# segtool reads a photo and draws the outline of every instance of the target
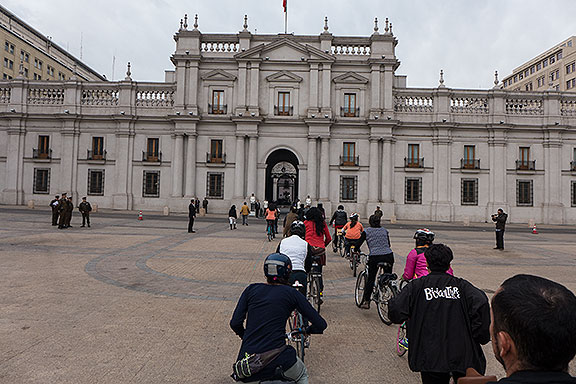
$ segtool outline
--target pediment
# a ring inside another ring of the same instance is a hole
[[[268,44],[261,44],[234,56],[238,59],[252,59],[250,58],[264,59],[267,57],[272,60],[291,61],[301,61],[303,57],[306,61],[307,60],[334,61],[334,57],[328,53],[325,53],[318,49],[307,44],[302,44],[285,37]]]
[[[202,80],[221,81],[234,81],[236,78],[236,76],[223,70],[214,70],[204,74],[201,76]]]
[[[356,73],[352,72],[347,72],[334,78],[333,81],[336,83],[359,84],[367,84],[369,80],[366,78]]]
[[[269,82],[300,82],[304,79],[303,78],[291,72],[287,71],[281,71],[274,74],[267,76],[266,79]]]

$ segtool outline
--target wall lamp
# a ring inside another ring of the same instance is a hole
[[[179,116],[181,113],[182,112],[177,111],[175,114]]]
[[[326,114],[325,113],[324,118],[329,118],[329,116],[330,115]]]
[[[317,116],[315,114],[311,114],[311,117],[314,118]]]
[[[69,114],[70,113],[68,109],[66,109],[63,111],[65,114]]]
[[[191,116],[194,116],[194,112],[191,111],[187,113]]]
[[[391,116],[387,116],[387,120],[391,120],[393,118]]]
[[[251,117],[255,117],[256,115],[253,111],[251,114]]]
[[[13,108],[11,109],[10,110],[11,113],[15,113],[17,111]]]
[[[120,111],[121,116],[122,115],[125,115],[125,111]]]

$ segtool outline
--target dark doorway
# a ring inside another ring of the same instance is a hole
[[[267,201],[274,202],[278,205],[283,206],[290,206],[298,199],[298,176],[299,172],[298,167],[299,162],[294,153],[289,150],[283,149],[278,149],[270,154],[267,159],[265,195]]]

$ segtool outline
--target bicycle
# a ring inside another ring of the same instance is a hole
[[[371,300],[375,302],[377,306],[377,312],[382,322],[387,325],[391,325],[392,323],[388,316],[388,301],[399,292],[396,281],[397,277],[396,273],[387,273],[383,270],[391,268],[390,264],[385,262],[381,262],[377,264],[378,272],[374,282],[374,286]],[[368,262],[366,262],[365,269],[358,275],[355,290],[355,302],[358,307],[362,304],[364,288],[368,274]]]
[[[320,271],[319,264],[319,256],[314,256],[312,262],[312,267],[310,271],[307,276],[307,298],[310,304],[320,313],[320,309],[322,302],[321,292],[320,287],[320,282],[322,275]]]
[[[310,344],[310,336],[305,334],[305,326],[303,316],[296,310],[294,310],[288,320],[288,327],[290,330],[286,336],[291,345],[293,346],[297,353],[297,356],[304,362],[305,348],[308,348]],[[297,289],[303,286],[297,281],[292,285]]]
[[[349,252],[347,253],[347,257],[350,262],[350,268],[351,268],[353,272],[353,276],[356,277],[357,275],[357,268],[361,261],[361,257],[362,255],[366,256],[364,254],[356,250],[356,249],[355,245],[351,245],[350,248]]]
[[[396,345],[396,351],[398,356],[402,357],[408,350],[407,329],[407,325],[406,321],[399,326],[397,334]],[[398,289],[400,291],[405,287],[408,282],[404,279],[400,279],[400,283]]]
[[[342,234],[342,228],[336,228],[336,234],[335,239],[333,243],[333,252],[335,253],[339,253],[340,256],[343,257],[345,256],[344,251],[345,251],[344,246],[344,237]]]
[[[267,220],[267,228],[266,230],[267,234],[267,238],[269,242],[270,241],[275,238],[275,234],[273,221],[271,220]]]

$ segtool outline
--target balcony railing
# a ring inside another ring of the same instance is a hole
[[[570,167],[571,171],[576,171],[576,161],[571,161],[570,163]]]
[[[293,107],[291,106],[274,106],[274,115],[279,116],[292,116],[293,114]]]
[[[424,158],[411,158],[406,157],[408,158],[404,158],[405,166],[405,168],[423,168],[424,166]]]
[[[142,151],[142,161],[145,162],[162,162],[162,152],[152,153],[150,153],[146,151]]]
[[[208,107],[208,113],[211,114],[227,114],[227,105],[217,105],[209,104]]]
[[[51,149],[45,150],[33,149],[33,159],[52,159],[52,151]]]
[[[359,156],[340,156],[340,165],[343,166],[358,166],[359,164]]]
[[[107,152],[105,150],[103,151],[99,151],[87,150],[87,160],[106,160],[106,156]]]
[[[516,170],[526,170],[531,171],[535,170],[535,160],[517,160],[516,163]]]
[[[207,163],[216,164],[225,164],[226,162],[226,154],[218,154],[207,152],[206,155],[206,161]]]
[[[480,169],[480,159],[472,159],[462,158],[461,161],[461,169]]]
[[[340,112],[341,117],[359,117],[359,114],[360,108],[341,107]]]

